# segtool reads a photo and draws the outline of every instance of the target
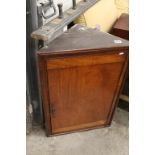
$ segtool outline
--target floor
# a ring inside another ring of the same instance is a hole
[[[128,137],[129,139],[128,130],[128,121],[129,115],[128,117],[128,112],[123,110],[119,108],[117,108],[115,114],[112,124],[110,127],[102,128],[83,132],[79,132],[60,136],[51,137],[47,138],[44,130],[38,127],[32,130],[32,132],[28,135],[27,136],[27,155],[128,155]]]

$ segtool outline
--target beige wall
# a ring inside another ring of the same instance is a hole
[[[129,13],[129,0],[115,0],[115,3],[118,10],[118,16],[119,16],[123,13]]]
[[[114,23],[121,14],[122,13],[128,13],[128,0],[100,0],[99,2],[88,10],[76,20],[75,21],[76,23],[80,23],[86,25],[86,26],[94,28],[99,26],[100,27],[102,31],[107,32],[110,30]]]

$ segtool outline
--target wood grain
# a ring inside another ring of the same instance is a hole
[[[48,79],[50,99],[50,103],[55,105],[56,111],[53,118],[51,114],[51,118],[52,130],[55,134],[57,130],[61,130],[61,128],[68,130],[76,128],[77,125],[79,129],[81,124],[81,128],[85,127],[82,124],[91,124],[93,128],[93,124],[91,122],[101,121],[106,122],[109,112],[111,108],[112,102],[117,85],[123,65],[122,57],[120,62],[116,61],[116,62],[112,61],[106,64],[105,63],[101,64],[97,64],[98,60],[96,56],[92,56],[91,60],[89,56],[85,57],[86,61],[90,61],[90,63],[86,63],[82,66],[77,63],[78,61],[72,61],[74,65],[69,66],[64,68],[60,64],[60,68],[56,68],[48,69]],[[65,58],[64,62],[68,63],[69,60],[75,60],[73,59],[69,59]],[[81,60],[81,58],[76,58],[76,60]],[[104,58],[103,54],[100,58]],[[54,62],[50,61],[51,65]],[[92,59],[94,63],[92,66]],[[76,66],[74,63],[76,62]]]
[[[117,54],[109,55],[108,54],[103,56],[102,55],[88,56],[83,56],[75,57],[54,59],[48,60],[47,64],[47,68],[50,69],[66,68],[75,67],[86,66],[91,65],[89,66],[98,65],[96,64],[100,65],[101,64],[122,62],[124,61],[125,53],[122,54],[124,55],[119,55],[119,53],[115,53]]]
[[[100,126],[106,126],[110,124],[117,104],[127,71],[128,63],[128,50],[127,41],[121,45],[114,47],[113,45],[110,49],[111,40],[113,40],[113,36],[109,35],[108,41],[103,40],[101,41],[94,40],[96,43],[95,47],[90,49],[80,49],[80,42],[78,42],[79,46],[79,50],[75,50],[69,43],[71,33],[69,33],[68,38],[64,39],[62,36],[64,42],[63,45],[68,44],[65,47],[68,51],[61,50],[58,46],[62,42],[59,42],[57,46],[53,47],[56,49],[51,48],[51,46],[44,52],[38,52],[39,65],[40,75],[40,80],[42,92],[44,110],[45,120],[46,127],[48,136],[56,134],[59,134],[90,129],[92,128],[96,128]],[[107,42],[110,41],[108,49],[106,44],[101,42]],[[89,32],[84,32],[80,34],[85,36]],[[76,33],[79,34],[76,27],[75,26]],[[96,46],[101,47],[101,48],[96,49]],[[100,35],[104,35],[102,32]],[[84,38],[82,35],[80,38]],[[105,38],[106,34],[103,38],[107,39]],[[80,40],[83,42],[83,39]]]

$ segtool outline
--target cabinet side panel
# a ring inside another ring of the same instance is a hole
[[[117,89],[116,89],[114,98],[113,99],[113,103],[111,109],[109,113],[108,124],[110,125],[112,121],[113,116],[119,100],[120,94],[124,84],[126,76],[128,72],[129,62],[129,53],[127,52],[125,59],[125,61],[123,65],[119,80],[117,85]]]
[[[49,100],[48,85],[47,74],[46,59],[45,61],[44,57],[38,55],[38,59],[39,69],[40,77],[41,91],[43,102],[43,107],[45,120],[45,124],[47,136],[51,135],[52,133],[51,123],[49,122],[51,122],[50,117],[50,107]]]

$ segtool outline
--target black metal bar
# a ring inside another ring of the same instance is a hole
[[[43,123],[42,104],[39,86],[38,73],[37,63],[36,58],[36,52],[38,48],[38,42],[31,38],[31,33],[38,28],[38,22],[37,9],[36,0],[30,1],[32,0],[26,0],[26,12],[28,12],[26,16],[26,68],[28,85],[29,89],[26,91],[29,91],[31,103],[33,108],[33,122],[31,123],[35,124],[37,123],[42,125]]]
[[[59,14],[58,18],[61,18],[59,19],[63,18],[63,8],[62,10],[63,5],[64,4],[61,3],[57,4],[59,12]]]
[[[75,11],[76,8],[76,4],[77,6],[76,1],[77,0],[72,0],[73,4],[73,8]]]

